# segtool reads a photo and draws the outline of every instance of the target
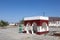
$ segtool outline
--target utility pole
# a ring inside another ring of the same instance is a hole
[[[43,16],[45,16],[45,12],[43,12]]]

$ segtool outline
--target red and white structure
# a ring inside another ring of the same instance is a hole
[[[32,32],[39,34],[43,34],[48,32],[49,30],[48,24],[49,18],[49,17],[37,16],[33,17],[25,17],[24,20],[24,26],[27,27],[28,27],[29,31],[31,27],[32,31],[33,30]],[[28,25],[29,26],[27,26],[27,25]]]

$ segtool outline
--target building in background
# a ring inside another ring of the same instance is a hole
[[[49,17],[49,26],[52,27],[60,27],[60,17]]]

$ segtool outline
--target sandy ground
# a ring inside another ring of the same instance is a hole
[[[19,33],[19,28],[17,27],[13,28],[9,28],[5,29],[0,29],[0,40],[60,40],[60,37],[53,36],[47,35],[49,34],[43,35],[45,34],[42,35],[30,34]],[[55,30],[55,29],[54,28],[54,30]],[[50,29],[50,31],[51,31],[51,30]]]

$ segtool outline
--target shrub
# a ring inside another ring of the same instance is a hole
[[[1,20],[0,23],[0,27],[3,27],[9,25],[9,23],[5,21]]]

